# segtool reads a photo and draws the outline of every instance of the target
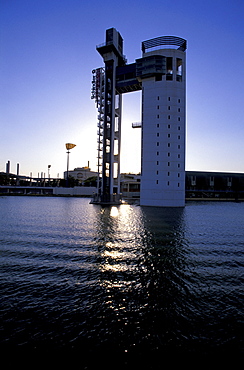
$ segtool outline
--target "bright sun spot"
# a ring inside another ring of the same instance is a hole
[[[111,208],[110,215],[112,217],[117,217],[118,215],[118,208],[114,206]]]

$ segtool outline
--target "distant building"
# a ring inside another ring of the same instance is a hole
[[[185,192],[184,197],[188,200],[200,199],[201,200],[213,199],[220,200],[244,200],[244,173],[217,172],[187,171],[185,173]],[[121,186],[123,198],[130,199],[139,199],[141,195],[141,186],[140,175],[126,174],[121,174]]]
[[[97,176],[97,172],[93,171],[88,167],[78,167],[73,170],[69,170],[68,173],[68,175],[72,177],[76,180],[77,180],[81,183],[82,183],[86,180],[91,177]],[[67,176],[67,171],[65,171],[64,173],[64,177],[66,180]]]
[[[140,197],[140,182],[141,176],[140,174],[122,173],[121,176],[121,181],[120,188],[121,186],[122,197],[128,199],[139,199]]]
[[[186,199],[195,199],[193,198],[207,199],[212,198],[223,199],[244,200],[244,173],[217,172],[186,171]]]
[[[244,173],[218,172],[185,171],[185,200],[205,200],[240,201],[244,201]],[[72,187],[67,188],[60,186],[59,181],[62,179],[51,179],[45,182],[44,179],[34,178],[27,176],[11,174],[4,172],[0,172],[0,194],[38,194],[84,196],[91,196],[95,193],[96,189],[90,181],[86,186],[80,186],[90,177],[96,177],[97,173],[93,171],[92,172],[89,167],[75,168],[74,171],[69,171],[74,178],[80,182]],[[126,201],[136,201],[139,205],[141,182],[141,174],[122,173],[121,176],[121,181],[120,185],[122,196]],[[16,180],[18,179],[20,183],[18,187]]]

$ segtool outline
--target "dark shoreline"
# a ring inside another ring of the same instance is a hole
[[[53,197],[58,198],[56,197],[75,198],[92,198],[92,196],[88,195],[82,195],[62,194],[41,194],[35,193],[37,194],[31,193],[33,194],[15,193],[0,193],[0,197],[10,196],[14,196],[39,197]],[[235,203],[244,202],[244,198],[239,199],[229,198],[201,198],[195,197],[197,198],[185,198],[186,203],[191,202],[233,202]],[[139,203],[139,199],[131,198],[124,198],[123,201],[127,203]]]

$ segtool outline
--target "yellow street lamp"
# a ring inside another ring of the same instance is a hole
[[[69,157],[70,149],[74,148],[76,145],[77,144],[68,143],[64,144],[66,145],[67,153],[67,171],[66,184],[67,188],[68,186],[68,179],[69,163]]]

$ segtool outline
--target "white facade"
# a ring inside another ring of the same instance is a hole
[[[146,206],[181,207],[185,205],[185,148],[186,114],[186,80],[185,73],[186,69],[185,60],[185,51],[178,49],[162,49],[143,53],[143,57],[154,55],[161,55],[166,57],[166,74],[159,77],[154,76],[142,79],[142,168],[141,181],[140,204]]]

